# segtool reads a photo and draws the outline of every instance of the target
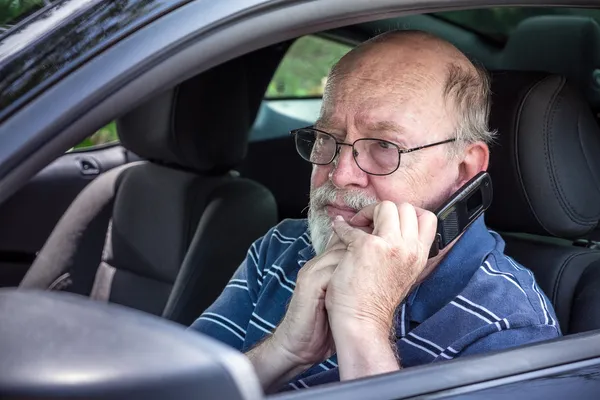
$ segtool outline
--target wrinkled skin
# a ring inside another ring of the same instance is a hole
[[[415,285],[427,277],[449,249],[428,261],[427,256],[436,230],[436,217],[430,212],[465,183],[488,165],[489,151],[483,141],[464,146],[456,157],[450,157],[449,143],[402,155],[400,168],[389,176],[373,176],[362,171],[354,161],[351,148],[344,146],[332,164],[312,167],[311,191],[328,186],[337,191],[334,202],[326,204],[312,202],[309,215],[320,218],[321,223],[310,226],[313,241],[329,244],[300,270],[295,291],[286,315],[270,341],[271,348],[280,348],[281,353],[256,350],[250,356],[265,387],[272,387],[274,382],[282,382],[330,355],[333,351],[337,351],[341,380],[397,370],[400,364],[389,340],[395,309]],[[351,143],[361,138],[380,138],[396,143],[402,148],[411,148],[452,138],[456,128],[457,114],[443,92],[448,63],[457,63],[466,68],[473,68],[465,56],[449,44],[437,39],[420,35],[402,35],[379,42],[363,44],[344,57],[329,78],[317,128],[332,134],[340,141]],[[286,364],[267,368],[256,360],[265,359],[267,354],[285,354]],[[368,205],[360,210],[354,209],[344,200],[347,193]]]

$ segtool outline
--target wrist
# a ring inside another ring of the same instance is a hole
[[[276,331],[269,341],[267,345],[269,347],[268,351],[271,356],[282,360],[282,363],[291,368],[308,368],[313,364],[303,358],[301,354],[297,354],[293,349],[293,346],[289,345],[285,337],[280,337]]]
[[[265,393],[268,393],[286,381],[301,373],[311,366],[300,363],[300,360],[291,353],[273,336],[271,336],[260,343],[246,353],[253,366]]]
[[[394,331],[392,322],[386,322],[361,319],[347,319],[344,321],[340,321],[336,323],[332,323],[332,334],[337,345],[339,339],[340,340],[355,344],[364,343],[365,338],[378,343],[392,343],[394,334]]]
[[[381,313],[374,315],[344,315],[333,312],[329,317],[330,323],[334,337],[336,333],[343,333],[352,336],[354,332],[358,332],[358,337],[364,339],[366,337],[384,338],[389,340],[393,336],[394,328],[394,317],[392,312],[387,314]]]
[[[361,321],[350,321],[331,328],[335,340],[341,380],[347,380],[395,371],[400,369],[392,326],[384,327],[378,323],[369,323]]]

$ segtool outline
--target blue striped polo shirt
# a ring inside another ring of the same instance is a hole
[[[504,254],[504,242],[498,234],[486,228],[483,216],[470,226],[430,276],[414,289],[398,308],[396,315],[396,339],[398,355],[403,368],[506,348],[557,337],[561,334],[552,305],[536,283],[532,272]],[[297,274],[300,268],[315,255],[309,239],[306,220],[284,220],[251,246],[246,257],[218,299],[189,327],[215,338],[243,352],[247,351],[267,335],[271,335],[285,314],[286,307],[294,291]],[[337,359],[335,355],[294,378],[282,390],[298,389],[339,380]]]

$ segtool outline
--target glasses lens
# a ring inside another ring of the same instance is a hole
[[[392,173],[399,167],[400,157],[399,148],[394,144],[383,140],[371,139],[360,139],[355,144],[355,160],[361,169],[368,173],[379,175],[383,175]]]
[[[334,156],[336,149],[335,139],[329,135],[310,129],[303,129],[296,131],[295,137],[296,147],[299,154],[306,160],[312,163],[321,165],[330,163]]]

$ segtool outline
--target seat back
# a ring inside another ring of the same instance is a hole
[[[600,312],[588,313],[589,309],[600,309],[600,292],[592,288],[600,287],[600,251],[574,246],[573,240],[582,237],[595,228],[600,218],[600,143],[600,130],[588,105],[564,77],[542,73],[501,71],[493,73],[492,85],[493,99],[490,122],[491,127],[498,130],[497,142],[491,147],[490,174],[494,184],[494,200],[486,215],[486,224],[502,232],[506,242],[506,253],[534,272],[537,281],[554,305],[563,333],[574,333],[592,329],[600,329]]]
[[[222,64],[154,97],[117,120],[117,127],[122,145],[147,161],[122,169],[109,185],[115,196],[104,194],[105,202],[101,207],[102,217],[95,211],[92,220],[101,219],[102,230],[94,226],[94,232],[80,226],[73,230],[82,234],[66,236],[61,232],[54,232],[53,236],[66,247],[75,248],[86,237],[102,235],[102,255],[85,263],[73,263],[73,257],[69,257],[67,272],[70,281],[60,288],[131,307],[188,325],[218,296],[245,256],[250,244],[277,223],[277,207],[272,195],[263,185],[240,177],[233,169],[245,157],[248,133],[271,74],[255,75],[249,69],[268,68],[264,60],[271,62],[273,71],[277,65],[279,49],[265,49],[260,52]],[[34,279],[44,265],[34,265],[21,286],[32,287],[48,280]],[[65,215],[86,208],[78,197]],[[96,182],[92,182],[87,189],[93,191]],[[83,194],[80,198],[91,199]]]

